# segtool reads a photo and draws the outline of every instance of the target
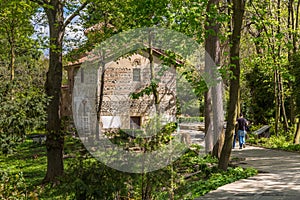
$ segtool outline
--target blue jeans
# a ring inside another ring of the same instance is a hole
[[[239,147],[242,148],[243,144],[245,144],[246,131],[240,130],[238,130],[237,134],[234,135],[233,146],[234,149],[235,147],[236,137],[238,136],[239,143]]]

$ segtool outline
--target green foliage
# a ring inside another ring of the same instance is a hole
[[[39,191],[38,190],[30,191],[28,188],[28,183],[26,183],[25,178],[23,172],[19,172],[15,174],[8,171],[4,171],[0,170],[0,178],[1,176],[0,183],[0,198],[4,200],[14,200],[12,199],[21,200],[34,199],[38,199],[38,195]]]
[[[292,24],[296,23],[296,13],[291,11],[296,7],[296,2],[290,1],[286,4],[279,1],[262,1],[255,0],[247,2],[245,13],[245,22],[247,28],[243,35],[241,42],[242,56],[242,71],[247,76],[242,76],[241,95],[242,109],[250,119],[256,123],[268,123],[275,118],[276,113],[280,114],[279,121],[284,117],[280,107],[284,104],[286,114],[288,121],[293,122],[293,116],[295,112],[293,103],[296,92],[292,87],[297,87],[294,83],[294,77],[292,71],[292,50],[297,48],[298,44],[297,33]],[[277,98],[280,102],[275,106]],[[280,9],[276,8],[280,3]]]
[[[179,113],[183,115],[188,115],[194,117],[198,116],[204,113],[204,108],[203,95],[207,88],[206,84],[202,78],[201,78],[199,73],[192,69],[185,67],[184,67],[180,69],[177,69],[178,73],[182,74],[181,78],[177,80],[176,84],[177,94],[176,99],[177,97],[178,109],[177,107]]]
[[[157,149],[163,146],[168,144],[172,139],[172,135],[171,134],[175,131],[177,127],[177,123],[169,123],[163,126],[160,121],[157,121],[157,118],[153,118],[141,129],[114,129],[106,132],[105,135],[109,137],[112,143],[119,145],[128,150],[128,148],[133,147],[137,147],[141,148],[145,151],[149,151]]]
[[[24,139],[26,133],[33,130],[38,129],[43,129],[45,122],[46,115],[45,111],[45,107],[47,103],[47,99],[42,91],[33,87],[23,88],[26,90],[19,90],[18,85],[12,84],[8,82],[1,82],[0,105],[0,141],[1,149],[3,153],[10,153],[16,146],[20,142]]]
[[[283,135],[276,136],[272,136],[269,138],[263,138],[257,139],[250,135],[250,139],[246,141],[266,148],[277,149],[279,149],[288,151],[292,151],[299,152],[300,150],[300,145],[298,144],[293,144],[293,140],[291,139],[287,139],[287,137]]]
[[[129,97],[130,96],[133,99],[139,99],[140,97],[144,97],[145,95],[149,96],[149,95],[153,94],[153,92],[157,91],[158,86],[157,81],[151,80],[151,84],[150,82],[149,86],[145,86],[142,90],[138,92],[130,93]]]
[[[289,144],[288,146],[281,148],[288,151],[299,152],[300,152],[300,145],[298,144]]]
[[[142,199],[146,196],[154,200],[169,199],[172,192],[176,199],[188,199],[188,197],[197,197],[201,194],[207,193],[210,190],[229,182],[252,175],[251,170],[231,169],[227,172],[219,172],[217,168],[217,159],[210,156],[203,157],[198,154],[199,147],[194,146],[192,150],[187,150],[184,155],[177,160],[171,165],[159,170],[143,174],[134,174],[121,172],[108,167],[90,156],[79,139],[75,139],[70,137],[66,137],[65,152],[65,176],[61,177],[59,183],[50,184],[39,186],[45,174],[46,150],[45,146],[40,146],[27,140],[17,147],[17,152],[7,156],[0,155],[0,199],[90,199]],[[173,125],[170,125],[170,130],[172,130]],[[8,173],[7,167],[10,169]]]
[[[269,120],[273,115],[274,109],[274,92],[272,87],[270,87],[272,84],[272,78],[257,66],[252,68],[250,72],[246,73],[245,77],[246,83],[246,88],[242,89],[241,92],[243,98],[245,102],[245,107],[247,111],[247,118],[250,119],[256,124],[260,123],[263,124],[268,124]],[[248,89],[249,93],[247,91]]]
[[[97,161],[93,159],[79,159],[69,165],[69,169],[66,173],[66,179],[64,180],[64,184],[62,184],[61,189],[65,188],[66,194],[73,196],[76,199],[113,199],[117,197],[127,196],[126,191],[127,187],[126,182],[127,181],[126,177],[130,176],[130,174],[125,174],[116,170],[114,170]]]
[[[294,129],[290,129],[288,132],[283,131],[283,129],[282,128],[280,132],[279,130],[278,136],[272,134],[270,138],[262,138],[258,139],[256,135],[250,133],[248,138],[247,141],[248,142],[252,144],[258,145],[266,148],[277,149],[285,150],[290,151],[296,151],[296,152],[300,151],[300,145],[296,144],[293,144],[294,134]],[[262,126],[260,125],[254,126],[252,126],[253,130],[256,130]],[[274,132],[271,128],[271,134]]]
[[[3,48],[0,49],[0,62],[5,63],[10,63],[13,56],[17,58],[24,55],[31,56],[36,56],[40,54],[33,54],[33,52],[36,52],[36,44],[34,40],[31,37],[33,33],[33,26],[30,20],[35,11],[30,2],[23,0],[0,0],[0,21],[2,22],[2,26],[0,28],[0,44]],[[11,55],[14,53],[16,55]]]
[[[0,141],[1,149],[2,153],[7,154],[8,154],[12,153],[18,144],[22,142],[22,138],[19,136],[14,135],[12,134],[8,135],[4,134],[1,134],[0,137]]]
[[[37,129],[42,130],[44,129],[46,116],[45,110],[48,100],[45,95],[43,87],[44,79],[43,75],[45,71],[44,60],[38,60],[28,57],[26,58],[21,56],[17,58],[16,68],[17,70],[13,81],[10,80],[10,71],[1,67],[0,74],[0,144],[2,152],[7,153],[11,152],[19,142],[23,141],[26,133]]]
[[[151,121],[146,128],[147,135],[149,135],[149,133],[152,137],[150,141],[145,144],[146,150],[156,150],[168,144],[172,139],[173,138],[171,134],[177,129],[177,124],[173,122],[167,124],[163,126],[159,126],[158,129],[151,125]]]
[[[299,89],[300,81],[300,66],[299,68],[300,62],[300,54],[298,51],[296,55],[293,55],[292,62],[292,70],[291,70],[294,77],[295,81],[293,85],[295,87],[293,88],[294,94],[293,92],[296,102],[297,113],[300,113],[300,87]]]
[[[92,158],[84,159],[79,158],[71,162],[68,166],[68,170],[66,170],[66,176],[61,181],[62,183],[54,188],[48,185],[45,192],[48,195],[53,197],[58,196],[61,198],[82,199],[143,199],[142,195],[146,190],[151,199],[159,199],[158,196],[161,196],[160,192],[166,188],[170,187],[168,183],[171,177],[170,172],[166,169],[144,174],[133,174],[121,172],[108,167]]]
[[[38,61],[42,52],[38,51],[36,42],[31,37],[33,33],[33,26],[30,20],[35,11],[30,2],[23,0],[10,0],[12,1],[0,0],[0,21],[2,21],[2,25],[0,28],[0,44],[3,48],[0,49],[0,144],[2,153],[11,153],[18,143],[23,141],[26,132],[36,129],[43,129],[45,118],[45,106],[47,102],[46,98],[43,92],[43,86],[44,80],[41,76],[44,71],[42,63]]]
[[[168,199],[173,192],[175,199],[192,199],[208,192],[220,186],[234,181],[243,178],[251,176],[257,173],[254,169],[231,168],[226,172],[222,172],[217,169],[217,159],[207,156],[205,157],[199,156],[197,152],[193,150],[188,150],[185,154],[171,165],[159,170],[153,172],[142,174],[133,174],[121,172],[110,168],[88,156],[85,158],[78,158],[69,162],[65,177],[61,179],[61,184],[55,187],[50,185],[46,186],[44,193],[53,198],[56,196],[60,198],[83,199],[151,199],[155,200]]]
[[[179,160],[174,163],[175,168],[179,171],[184,174],[196,174],[186,179],[178,186],[175,191],[175,199],[194,199],[207,193],[221,186],[235,181],[240,179],[249,177],[258,174],[256,170],[250,168],[248,169],[244,169],[240,167],[234,168],[230,168],[226,171],[222,171],[217,168],[217,164],[218,160],[216,158],[209,156],[204,157],[196,155],[198,154],[195,151],[189,150]]]
[[[193,182],[187,185],[186,185],[184,189],[190,193],[183,195],[175,199],[180,199],[191,200],[196,198],[197,197],[202,196],[210,191],[215,189],[221,186],[235,181],[240,179],[247,178],[256,174],[257,174],[257,170],[251,169],[253,168],[246,169],[240,168],[242,167],[238,167],[236,168],[230,168],[225,172],[223,172],[225,171],[212,173],[210,177],[206,180],[201,180]]]
[[[262,142],[264,142],[264,146],[270,148],[281,148],[286,147],[290,144],[288,143],[290,142],[286,141],[286,137],[281,135],[279,136],[272,136],[269,138],[262,139]]]
[[[204,122],[204,117],[179,117],[178,119],[180,123],[195,123]]]
[[[22,172],[20,172],[17,174],[12,174],[6,171],[0,171],[0,178],[1,176],[0,183],[0,198],[4,200],[13,199],[18,199],[23,200],[28,199],[28,195],[26,189],[26,185],[24,177]]]
[[[46,147],[38,145],[29,140],[25,140],[24,142],[20,144],[16,147],[16,151],[11,154],[7,155],[0,154],[0,199],[10,200],[13,199],[37,199],[37,197],[40,193],[40,186],[38,186],[41,182],[45,173],[46,151]]]

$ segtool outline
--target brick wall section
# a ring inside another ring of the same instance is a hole
[[[146,55],[135,54],[126,58],[122,58],[118,60],[106,64],[103,104],[101,112],[101,116],[118,116],[121,120],[122,124],[122,128],[130,128],[130,116],[140,116],[141,118],[142,124],[147,122],[148,117],[155,113],[155,109],[153,95],[146,95],[136,100],[131,99],[129,96],[130,93],[140,91],[150,84],[150,72],[149,61]],[[90,117],[95,117],[95,113],[93,109],[95,110],[95,90],[99,95],[99,90],[101,81],[96,77],[101,77],[101,70],[100,65],[98,70],[89,71],[84,69],[80,69],[80,65],[71,65],[65,68],[68,72],[68,78],[69,86],[62,90],[63,91],[62,108],[62,115],[72,115],[72,95],[74,95],[75,103],[75,112],[83,112],[83,102],[85,101],[85,106],[89,105],[88,108],[90,113]],[[161,113],[170,116],[175,116],[176,112],[176,72],[174,67],[167,67],[162,76],[156,76],[160,79],[159,86],[159,95],[161,98],[160,109]],[[133,79],[133,69],[140,69],[140,81],[134,81]],[[159,59],[155,56],[154,60],[155,64],[156,74],[162,69]],[[79,83],[74,89],[74,82]],[[89,99],[87,103],[82,96]]]

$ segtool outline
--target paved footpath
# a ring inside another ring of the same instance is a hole
[[[295,153],[277,150],[273,150],[250,146],[248,146],[244,149],[233,149],[231,158],[239,158],[238,165],[244,167],[253,167],[259,171],[258,175],[245,179],[240,180],[230,184],[225,185],[203,196],[195,199],[211,200],[214,199],[246,199],[253,200],[257,199],[262,200],[300,200],[300,153]]]

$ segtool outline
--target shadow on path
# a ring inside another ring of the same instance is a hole
[[[242,161],[235,163],[242,167],[252,167],[260,171],[258,175],[245,179],[240,180],[235,182],[221,187],[216,190],[212,191],[204,196],[196,199],[245,199],[276,200],[296,200],[300,199],[300,154],[298,153],[289,152],[278,150],[273,150],[250,146],[248,146],[244,149],[233,149],[231,157]]]

